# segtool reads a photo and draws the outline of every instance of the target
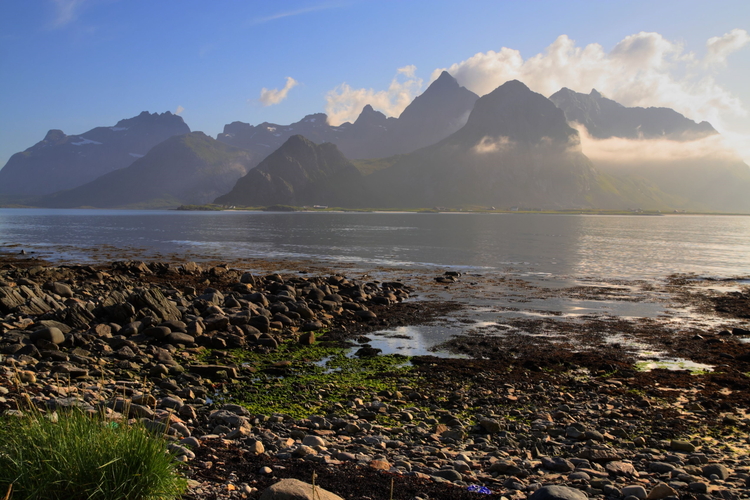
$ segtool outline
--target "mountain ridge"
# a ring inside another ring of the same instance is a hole
[[[51,129],[42,140],[24,151],[14,154],[0,171],[0,194],[27,195],[45,195],[63,189],[68,189],[87,183],[102,175],[127,166],[146,154],[153,147],[170,137],[190,132],[190,129],[178,115],[167,112],[160,114],[145,111],[134,117],[121,120],[111,127],[96,127],[82,134],[68,136],[61,130]]]
[[[154,147],[146,155],[127,167],[109,173],[81,186],[49,195],[39,201],[37,205],[52,208],[72,208],[86,206],[101,208],[174,208],[183,204],[203,204],[211,202],[215,197],[228,191],[235,182],[249,170],[250,158],[246,151],[221,143],[201,132],[193,132],[178,136],[173,136]]]

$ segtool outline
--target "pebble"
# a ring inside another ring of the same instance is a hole
[[[27,286],[50,310],[21,315],[21,308],[41,303],[21,296],[0,301],[0,375],[35,387],[29,393],[41,407],[84,406],[91,409],[108,402],[107,410],[143,420],[157,432],[169,432],[172,450],[186,463],[213,446],[235,446],[254,455],[268,454],[286,460],[313,460],[325,463],[355,462],[377,469],[456,483],[484,485],[512,500],[583,500],[585,495],[634,500],[660,500],[687,495],[718,495],[725,499],[738,498],[750,477],[750,460],[724,456],[721,450],[670,435],[650,436],[640,419],[655,409],[659,402],[610,396],[607,391],[621,386],[591,378],[587,381],[571,380],[564,389],[538,383],[483,384],[480,374],[471,383],[485,391],[479,401],[457,386],[436,395],[428,387],[405,387],[380,393],[357,394],[331,414],[296,420],[280,415],[256,415],[236,404],[213,405],[220,382],[241,378],[251,373],[220,359],[204,364],[186,361],[196,345],[217,348],[275,349],[283,338],[312,344],[316,336],[301,332],[322,329],[346,318],[353,324],[384,319],[367,309],[395,303],[409,296],[409,289],[383,284],[310,277],[308,282],[278,277],[266,278],[226,269],[221,273],[235,273],[242,292],[195,287],[191,295],[162,285],[136,285],[133,277],[159,273],[157,266],[123,261],[108,271],[119,280],[105,280],[102,288],[54,274],[73,271],[51,271],[37,281],[62,284],[69,289]],[[5,409],[16,394],[14,385],[0,386],[0,403]],[[687,418],[704,416],[704,406],[691,402],[682,409]],[[728,424],[748,430],[739,408],[732,411],[741,416],[721,415]],[[234,481],[238,493],[257,494],[251,485]],[[183,272],[204,274],[210,282],[211,271],[188,265]],[[14,281],[2,269],[0,283]],[[274,475],[273,468],[261,467],[259,474]],[[284,370],[294,366],[289,362],[273,368]],[[389,416],[389,426],[377,421],[383,416]],[[732,443],[747,451],[746,441]],[[34,323],[36,316],[43,316],[46,323]]]

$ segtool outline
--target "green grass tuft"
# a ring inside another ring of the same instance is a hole
[[[78,409],[61,411],[53,419],[33,409],[20,417],[4,417],[0,419],[0,491],[5,492],[12,485],[12,499],[74,500],[78,499],[97,500],[164,500],[176,498],[186,490],[186,480],[177,473],[177,461],[167,451],[165,440],[151,434],[141,425],[131,425],[108,421],[97,415],[91,416]]]

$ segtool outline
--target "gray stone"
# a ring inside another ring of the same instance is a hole
[[[179,442],[181,445],[190,447],[191,448],[196,448],[200,447],[201,444],[199,439],[195,437],[191,436],[181,439]]]
[[[175,305],[168,300],[158,288],[149,289],[134,293],[127,300],[137,309],[147,308],[154,312],[163,321],[175,320],[176,321],[181,320],[181,314]]]
[[[614,461],[608,462],[605,466],[605,470],[611,474],[617,475],[628,476],[638,476],[638,473],[633,465],[629,463],[620,461]]]
[[[175,396],[170,397],[166,397],[161,399],[158,406],[160,408],[172,409],[178,411],[184,404],[182,400]]]
[[[62,297],[67,298],[72,298],[74,295],[72,288],[65,284],[56,282],[49,288],[52,292]]]
[[[590,481],[591,477],[588,473],[581,471],[576,471],[571,473],[568,477],[569,480],[577,480]]]
[[[708,491],[708,484],[704,482],[699,481],[695,481],[688,484],[688,490],[695,493],[707,493]]]
[[[170,328],[165,326],[156,326],[154,327],[149,327],[144,330],[144,334],[155,339],[159,340],[167,338],[167,336],[171,334]]]
[[[265,452],[265,448],[263,444],[260,440],[254,440],[246,444],[248,451],[256,455],[261,454]]]
[[[497,420],[488,418],[484,418],[479,421],[479,425],[483,428],[485,432],[492,434],[499,432],[501,429],[501,425]]]
[[[560,457],[540,457],[543,466],[548,469],[553,471],[560,472],[569,472],[574,470],[575,466],[568,460],[564,458]]]
[[[588,500],[586,494],[579,490],[565,486],[549,485],[538,489],[528,497],[528,500]]]
[[[645,500],[648,494],[645,488],[641,485],[630,485],[622,488],[621,493],[623,497],[633,496],[641,500]]]
[[[671,448],[674,450],[686,452],[691,453],[695,452],[696,448],[691,442],[683,440],[671,440]]]
[[[64,342],[65,338],[64,334],[59,328],[53,327],[48,327],[38,330],[34,331],[31,335],[31,341],[44,340],[50,342],[54,344],[60,344]]]
[[[306,435],[302,441],[303,445],[314,447],[315,446],[327,446],[326,441],[322,438],[318,436],[310,435]]]
[[[314,486],[296,479],[284,479],[264,490],[260,497],[260,500],[344,500],[343,498],[317,486],[313,487]]]
[[[671,473],[675,469],[674,465],[664,462],[650,462],[648,468],[649,472],[662,473]]]
[[[670,486],[662,482],[656,485],[647,496],[647,500],[660,500],[664,499],[668,497],[674,497],[678,496],[677,491]]]
[[[166,336],[165,341],[166,343],[174,345],[182,344],[185,345],[191,345],[195,343],[194,337],[185,333],[172,331],[171,333]]]
[[[703,476],[710,479],[710,476],[715,474],[722,480],[726,480],[730,476],[730,472],[728,468],[722,464],[710,464],[703,467],[702,472]]]
[[[431,475],[450,481],[460,481],[464,479],[461,473],[453,469],[444,469],[435,472]]]

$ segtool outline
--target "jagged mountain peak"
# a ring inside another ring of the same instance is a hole
[[[564,112],[568,121],[580,123],[585,126],[590,134],[598,138],[619,137],[636,139],[641,138],[667,138],[675,140],[690,140],[715,134],[715,129],[707,122],[697,123],[672,109],[661,107],[627,107],[603,95],[594,88],[589,94],[580,93],[564,88],[554,94],[549,99]]]
[[[0,194],[9,193],[15,195],[42,195],[79,186],[111,171],[126,167],[147,153],[151,148],[170,137],[190,132],[190,128],[185,124],[182,118],[169,112],[158,114],[145,111],[136,116],[118,121],[114,126],[99,126],[80,134],[67,135],[58,129],[51,129],[43,140],[23,152],[12,156],[0,173]]]
[[[45,143],[58,143],[64,140],[67,136],[62,130],[56,129],[52,129],[47,132],[42,142]]]
[[[318,145],[301,135],[292,135],[282,146],[267,157],[255,168],[238,180],[231,191],[215,200],[217,204],[254,206],[276,204],[312,204],[324,202],[329,192],[326,186],[345,179],[357,179],[362,177],[359,172],[333,143],[325,143]]]
[[[428,88],[426,92],[432,89],[455,89],[460,87],[458,81],[451,75],[447,71],[443,71],[439,76]]]
[[[477,100],[464,128],[455,134],[462,141],[475,141],[487,137],[495,138],[502,137],[521,143],[532,144],[539,143],[543,139],[565,144],[578,142],[577,131],[568,125],[564,113],[555,104],[541,94],[532,91],[528,86],[517,80],[512,80],[503,84],[493,91]]]
[[[356,127],[370,126],[379,127],[385,127],[388,121],[392,121],[394,119],[388,117],[383,113],[374,109],[370,104],[364,106],[362,111],[353,125]]]

